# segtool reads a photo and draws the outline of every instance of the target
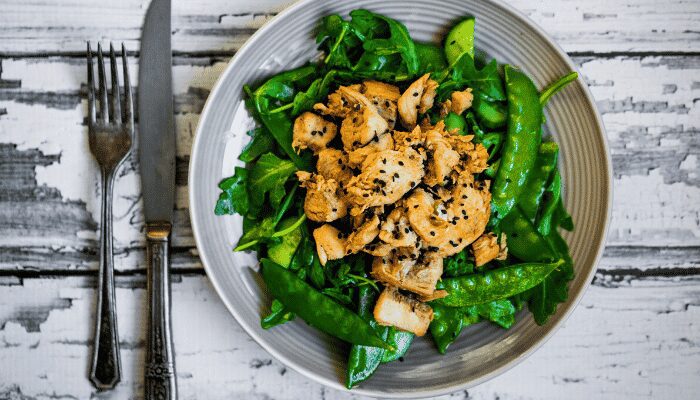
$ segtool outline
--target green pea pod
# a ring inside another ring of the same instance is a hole
[[[447,61],[451,64],[454,64],[462,55],[467,54],[473,57],[474,55],[474,37],[475,21],[474,17],[467,17],[455,25],[448,33],[445,39],[445,46],[444,50]]]
[[[538,232],[533,224],[523,213],[518,206],[502,220],[500,227],[507,235],[507,244],[509,254],[528,262],[547,262],[558,259],[560,257],[543,236]]]
[[[500,128],[506,125],[508,114],[505,106],[500,102],[493,102],[483,99],[479,96],[475,96],[473,103],[473,107],[474,111],[479,118],[482,125],[487,128],[494,129]]]
[[[350,389],[359,383],[369,378],[376,370],[381,363],[386,350],[382,348],[362,345],[353,345],[350,352],[347,366],[346,387]],[[377,324],[373,317],[373,310],[377,297],[377,292],[370,286],[366,285],[359,287],[358,315],[376,330],[382,339],[386,340],[388,334],[389,328]]]
[[[480,318],[478,314],[474,313],[469,313],[468,309],[443,306],[438,304],[432,304],[433,310],[433,319],[429,327],[430,332],[438,350],[441,354],[445,354],[449,345],[454,342],[464,328],[472,324],[479,322]]]
[[[534,84],[526,74],[506,64],[504,68],[508,103],[508,117],[507,132],[503,149],[500,165],[495,178],[492,190],[492,208],[494,212],[495,221],[502,219],[513,209],[525,185],[528,175],[535,163],[541,139],[542,108],[539,101],[539,94]]]
[[[554,175],[552,181],[546,189],[548,200],[543,206],[543,209],[541,215],[538,219],[537,224],[537,229],[543,236],[547,236],[557,226],[553,226],[553,217],[561,197],[561,177],[558,170],[554,172]]]
[[[276,298],[287,308],[309,324],[328,334],[350,343],[378,347],[386,349],[393,349],[377,333],[370,325],[359,316],[316,290],[291,272],[268,259],[262,259],[262,276],[271,295]]]
[[[492,160],[498,153],[500,149],[503,142],[503,134],[499,132],[491,132],[483,136],[481,143],[486,149],[489,155],[488,161]]]
[[[386,363],[397,360],[405,355],[413,341],[416,336],[412,333],[403,331],[393,327],[389,327],[389,331],[387,341],[395,347],[394,351],[385,350],[381,362]]]
[[[437,288],[446,290],[448,295],[431,303],[454,307],[461,307],[484,303],[506,298],[529,289],[543,281],[549,273],[561,265],[564,261],[560,260],[553,263],[530,263],[516,264],[487,271],[483,273],[474,274],[461,277],[443,279],[438,283]]]
[[[463,135],[465,134],[467,127],[467,123],[465,117],[457,114],[453,112],[449,112],[444,118],[445,128],[448,132],[452,131],[454,129],[458,129],[458,134]]]
[[[552,173],[556,169],[558,152],[558,145],[554,142],[545,142],[540,145],[537,158],[534,166],[529,176],[523,192],[518,201],[518,205],[525,216],[531,220],[535,219],[538,210]]]
[[[556,226],[558,226],[568,231],[572,231],[574,228],[574,224],[571,215],[567,211],[563,203],[563,198],[560,197],[559,201],[556,207],[553,219]]]

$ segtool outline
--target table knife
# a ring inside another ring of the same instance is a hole
[[[172,340],[170,312],[169,241],[172,225],[175,185],[175,158],[176,142],[174,126],[172,84],[171,23],[171,0],[153,0],[148,8],[142,35],[139,68],[138,108],[139,114],[139,157],[147,247],[147,271],[148,323],[145,374],[145,400],[160,399],[171,400],[177,398],[177,390]]]

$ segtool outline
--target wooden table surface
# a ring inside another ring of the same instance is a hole
[[[505,399],[700,399],[700,87],[700,2],[691,0],[556,0],[517,0],[510,3],[541,25],[570,55],[585,76],[605,121],[614,167],[614,209],[606,250],[593,283],[575,312],[558,333],[529,359],[491,382],[444,398]],[[132,157],[121,170],[115,188],[115,263],[118,269],[117,298],[123,372],[122,383],[111,393],[96,393],[87,379],[93,326],[98,245],[99,172],[88,150],[85,122],[85,40],[124,43],[132,55],[132,74],[137,70],[140,30],[149,0],[94,1],[0,0],[0,399],[36,399],[141,398],[144,354],[145,270],[139,178]],[[180,394],[182,399],[296,399],[353,398],[310,381],[273,359],[246,335],[223,306],[200,266],[188,219],[187,168],[195,127],[205,99],[230,57],[255,30],[289,4],[287,0],[176,0],[173,5],[174,84],[178,138],[176,222],[173,247],[173,321]]]

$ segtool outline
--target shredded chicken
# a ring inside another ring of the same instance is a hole
[[[374,215],[372,218],[364,222],[358,229],[354,231],[348,236],[346,246],[346,254],[351,254],[356,253],[363,249],[367,245],[371,243],[377,236],[379,232],[379,226],[380,222],[378,216]]]
[[[421,296],[431,296],[435,290],[436,284],[443,272],[443,258],[433,252],[423,252],[419,249],[403,247],[391,252],[388,256],[374,258],[371,275],[376,279],[386,284],[410,291]]]
[[[461,114],[470,107],[473,99],[471,89],[452,93],[449,99],[435,105],[438,84],[426,74],[411,84],[403,93],[394,85],[373,81],[341,87],[329,96],[326,103],[313,105],[316,111],[342,123],[336,125],[313,113],[302,114],[295,122],[295,148],[311,148],[318,157],[315,173],[296,172],[302,187],[307,188],[304,210],[311,221],[325,223],[313,231],[321,264],[362,251],[373,256],[371,276],[386,286],[373,310],[377,322],[421,335],[425,333],[432,318],[432,309],[424,303],[447,296],[446,290],[435,290],[443,271],[443,259],[471,246],[477,267],[495,259],[505,259],[507,252],[505,235],[497,241],[494,234],[484,232],[490,216],[490,181],[481,180],[478,175],[488,167],[488,154],[484,146],[473,142],[473,136],[448,132],[442,120],[433,124],[426,113],[435,106],[444,118],[450,111]],[[310,134],[322,124],[327,127],[324,135]],[[393,130],[398,117],[405,130]],[[333,140],[329,132],[334,136],[339,129],[341,140]],[[335,227],[327,224],[340,219]],[[414,293],[407,296],[398,290]]]
[[[336,228],[329,224],[325,224],[313,231],[313,236],[316,243],[316,248],[320,263],[325,266],[328,260],[342,259],[345,255],[345,247],[346,241],[342,233]]]
[[[334,179],[325,179],[322,175],[299,171],[297,175],[302,187],[307,189],[304,206],[305,213],[310,220],[320,222],[330,222],[343,217],[347,214],[347,204],[343,198],[339,195],[339,183]]]
[[[457,151],[453,150],[449,143],[438,130],[432,130],[427,132],[426,137],[426,146],[428,150],[428,169],[423,181],[427,186],[443,185],[446,179],[460,161],[460,155]]]
[[[293,138],[292,145],[297,151],[309,148],[315,153],[325,148],[330,141],[336,136],[337,130],[337,126],[333,123],[311,112],[305,112],[296,118],[293,128]]]
[[[412,129],[416,126],[418,113],[424,113],[433,106],[435,91],[437,87],[437,82],[429,79],[430,74],[426,74],[411,84],[401,96],[398,101],[398,112],[403,126],[408,129]]]
[[[386,83],[375,81],[364,81],[360,88],[360,92],[368,98],[377,109],[380,115],[387,121],[389,129],[393,129],[397,118],[397,102],[401,94],[398,87]]]
[[[475,184],[471,174],[463,172],[457,175],[452,189],[438,188],[438,197],[422,189],[416,189],[406,201],[409,221],[414,230],[425,244],[431,248],[435,248],[441,256],[446,257],[457,253],[473,242],[483,233],[490,216],[490,204],[491,196],[488,190],[488,184],[479,183]]]
[[[433,317],[433,311],[431,307],[416,300],[402,294],[394,287],[386,287],[379,297],[374,309],[374,318],[380,325],[393,326],[406,331],[411,332],[418,336],[423,336],[427,331],[429,325]]]
[[[385,221],[381,226],[379,237],[382,241],[396,248],[415,246],[418,238],[416,234],[412,229],[406,215],[406,210],[402,207],[397,207],[388,215]]]
[[[419,183],[424,174],[422,164],[416,154],[412,160],[410,152],[402,153],[392,150],[386,150],[370,154],[362,164],[360,174],[352,178],[346,187],[348,194],[348,199],[354,207],[350,214],[357,215],[369,207],[395,203],[405,194]]]
[[[353,173],[351,169],[348,165],[348,155],[341,150],[330,148],[321,150],[318,154],[318,159],[316,165],[317,173],[328,179],[333,179],[337,181],[341,187],[344,187],[353,176]]]
[[[471,245],[475,260],[475,266],[477,267],[482,266],[498,257],[500,250],[496,235],[491,233],[481,235],[476,241],[474,241]]]
[[[391,150],[394,146],[394,139],[390,133],[385,133],[374,137],[374,138],[366,145],[348,153],[348,165],[354,168],[359,167],[370,154],[385,150]]]
[[[453,112],[457,114],[461,114],[472,106],[473,98],[472,90],[473,89],[469,88],[463,91],[456,91],[451,94],[451,108]]]
[[[376,107],[363,95],[352,88],[340,86],[339,91],[348,101],[352,106],[353,110],[343,119],[340,129],[341,137],[344,147],[347,151],[363,146],[368,143],[376,136],[382,134],[388,130],[388,123],[379,113]]]

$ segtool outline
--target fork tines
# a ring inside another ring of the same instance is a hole
[[[87,74],[88,122],[91,126],[96,124],[105,125],[111,124],[118,126],[122,124],[133,126],[133,102],[125,47],[122,42],[121,53],[123,68],[123,76],[125,97],[121,99],[117,68],[116,55],[113,47],[110,42],[110,63],[112,88],[111,93],[111,101],[108,100],[107,85],[105,75],[104,59],[101,44],[98,43],[97,57],[98,61],[98,93],[99,113],[96,112],[96,103],[92,53],[90,42],[87,42]]]

